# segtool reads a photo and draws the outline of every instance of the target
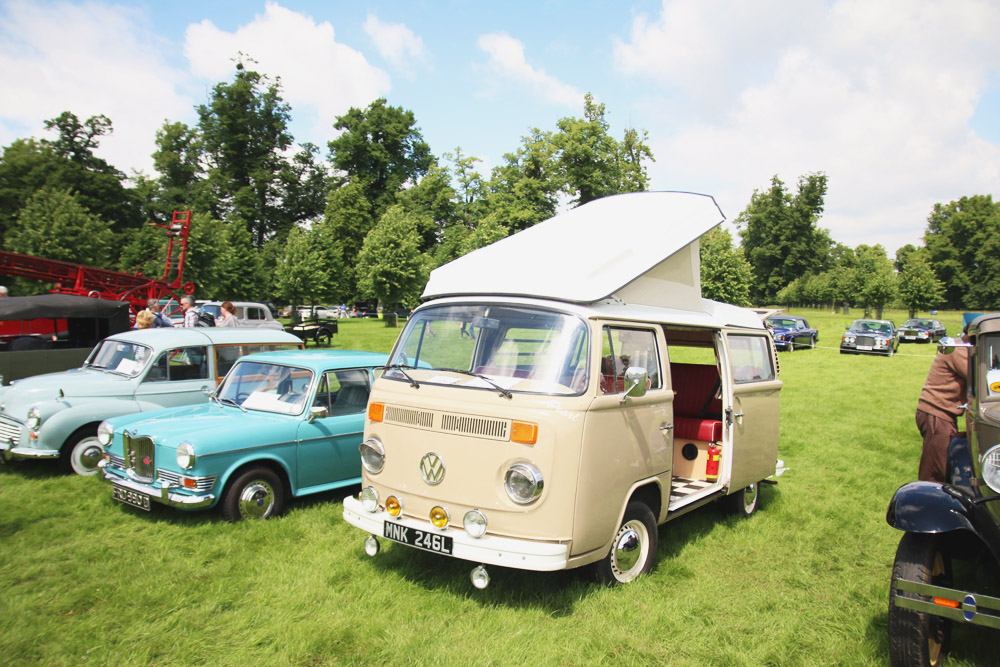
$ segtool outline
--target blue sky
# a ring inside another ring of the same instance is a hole
[[[711,193],[731,220],[742,211],[755,188],[766,188],[775,173],[792,186],[801,174],[823,170],[830,178],[823,221],[835,240],[851,245],[882,243],[891,255],[904,243],[920,243],[932,205],[975,194],[1000,194],[1000,44],[993,36],[1000,19],[999,3],[973,0],[689,0],[492,2],[448,1],[352,3],[314,0],[236,1],[63,2],[0,0],[0,146],[23,136],[44,136],[42,122],[67,109],[84,118],[101,112],[111,118],[116,132],[101,147],[101,155],[123,170],[150,172],[154,133],[166,120],[196,123],[195,105],[205,102],[213,84],[232,78],[232,60],[240,50],[258,61],[257,70],[282,78],[285,99],[292,105],[294,138],[326,147],[336,116],[380,97],[413,112],[426,140],[437,155],[456,149],[480,158],[486,171],[534,127],[551,131],[560,117],[581,115],[585,91],[607,105],[607,118],[616,137],[627,127],[647,130],[656,161],[650,168],[653,189]]]

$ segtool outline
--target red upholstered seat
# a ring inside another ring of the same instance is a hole
[[[703,419],[686,417],[674,417],[674,435],[675,439],[686,440],[696,440],[710,442],[722,440],[722,422],[718,420]]]
[[[674,439],[710,441],[718,441],[722,439],[722,423],[720,419],[722,412],[721,399],[714,396],[719,386],[719,379],[717,367],[710,365],[676,363],[671,365],[671,382],[675,394],[673,406],[674,412]]]

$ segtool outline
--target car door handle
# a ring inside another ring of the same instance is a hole
[[[662,431],[670,431],[674,429],[674,425],[672,424],[668,424],[666,425],[662,425],[658,428]]]

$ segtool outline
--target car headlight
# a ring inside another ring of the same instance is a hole
[[[487,522],[486,518],[481,511],[477,509],[473,509],[466,512],[463,519],[463,524],[466,531],[470,536],[477,538],[481,537],[485,534],[487,527]]]
[[[508,470],[504,479],[504,486],[508,496],[517,504],[529,504],[536,500],[541,493],[544,485],[543,478],[539,470],[533,465],[529,463],[515,463]]]
[[[385,459],[384,448],[381,442],[374,438],[369,438],[360,445],[359,449],[363,466],[369,473],[376,474],[380,472],[383,468]]]
[[[995,492],[1000,493],[1000,445],[995,445],[984,454],[982,461],[982,477],[986,484]]]
[[[40,412],[36,406],[29,409],[27,416],[26,423],[29,428],[33,430],[37,430],[41,424],[42,420]]]
[[[379,499],[377,491],[373,487],[369,486],[363,489],[360,494],[359,499],[364,509],[369,512],[374,513],[378,508]]]
[[[186,470],[190,470],[194,467],[196,458],[193,446],[187,442],[181,442],[178,446],[176,452],[177,465]]]
[[[100,444],[105,447],[110,446],[113,436],[113,427],[109,422],[104,421],[98,426],[97,433],[97,438]]]

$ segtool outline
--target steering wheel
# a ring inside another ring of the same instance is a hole
[[[249,397],[249,393],[238,393],[236,397],[236,401],[240,404],[241,404]]]

